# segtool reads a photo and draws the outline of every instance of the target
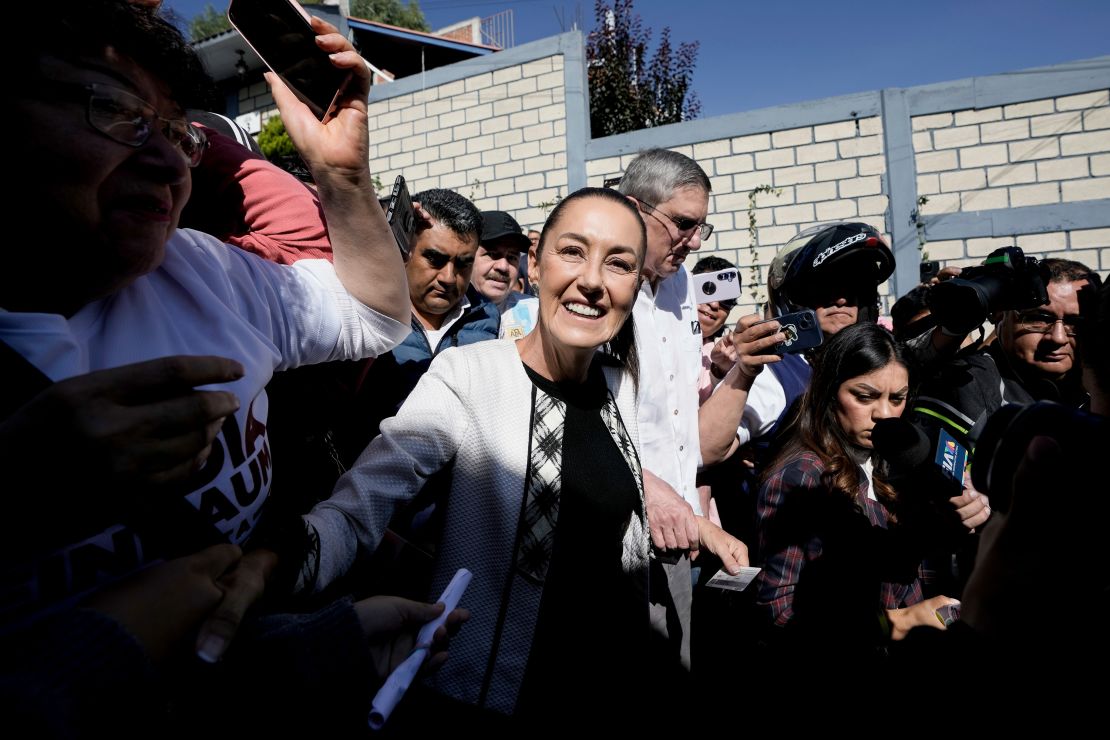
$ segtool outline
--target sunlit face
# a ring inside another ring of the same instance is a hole
[[[433,219],[432,226],[417,232],[406,268],[410,297],[414,310],[425,325],[438,329],[444,317],[461,302],[471,278],[478,241],[477,234],[461,236]]]
[[[520,253],[519,242],[510,237],[503,237],[479,246],[475,256],[472,277],[472,283],[477,291],[498,305],[503,304],[515,286],[519,272],[519,263]]]
[[[729,307],[721,305],[720,301],[714,301],[707,303],[699,304],[697,309],[699,324],[704,338],[708,338],[714,335],[726,322],[729,314]]]
[[[119,143],[91,126],[87,120],[88,96],[81,86],[95,84],[122,90],[146,102],[164,118],[183,117],[167,86],[126,57],[108,49],[102,57],[69,62],[47,56],[40,61],[42,95],[35,97],[18,93],[8,100],[14,109],[8,123],[14,127],[9,163],[18,174],[18,185],[9,191],[9,208],[27,222],[40,226],[42,256],[71,276],[59,283],[78,281],[84,299],[94,299],[114,292],[162,264],[165,243],[173,233],[190,191],[190,171],[180,150],[158,129],[138,148]],[[60,91],[52,94],[51,83]]]
[[[1042,376],[1053,379],[1060,377],[1072,369],[1075,359],[1076,339],[1067,335],[1067,324],[1074,324],[1078,318],[1080,309],[1077,291],[1087,284],[1086,280],[1061,282],[1049,282],[1046,287],[1050,301],[1048,305],[1022,311],[1007,311],[1000,326],[1000,340],[1003,349],[1016,360],[1034,369]],[[1030,330],[1030,322],[1037,321],[1054,321],[1047,333]]]
[[[886,366],[870,373],[854,377],[843,382],[837,392],[836,418],[849,442],[855,446],[869,449],[873,447],[871,440],[871,430],[879,419],[897,417],[902,414],[909,390],[907,369],[898,362],[890,362]]]
[[[701,187],[689,186],[676,189],[668,200],[653,205],[655,211],[641,212],[648,234],[648,251],[643,270],[645,278],[652,281],[662,280],[674,275],[690,253],[699,250],[702,244],[699,228],[693,228],[687,231],[680,231],[672,219],[690,219],[698,223],[703,223],[708,215],[709,194]]]
[[[550,224],[538,256],[535,249],[530,252],[529,274],[536,288],[540,303],[538,328],[544,341],[555,352],[596,349],[614,338],[629,316],[636,297],[643,254],[640,226],[631,212],[621,204],[598,197],[587,197],[569,204],[561,213],[557,222]]]

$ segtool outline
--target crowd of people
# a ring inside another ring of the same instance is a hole
[[[212,113],[211,87],[193,51],[153,3],[61,0],[51,33],[19,35],[3,47],[15,81],[12,213],[37,233],[11,255],[0,279],[0,350],[7,390],[0,398],[0,440],[9,510],[2,567],[0,679],[6,716],[33,737],[234,734],[271,730],[364,734],[373,691],[415,650],[431,660],[383,732],[402,735],[441,730],[700,729],[743,694],[753,700],[745,727],[807,725],[830,715],[790,710],[876,704],[898,717],[937,681],[952,691],[980,679],[983,695],[1049,695],[1107,657],[1099,616],[1108,589],[1099,534],[1106,506],[1097,453],[1110,444],[1110,290],[1087,265],[1000,250],[980,270],[947,269],[892,305],[893,332],[885,327],[879,291],[896,267],[883,235],[867,223],[839,222],[806,229],[780,248],[769,269],[766,311],[734,318],[736,299],[699,301],[694,277],[735,267],[717,256],[685,266],[709,237],[710,178],[694,159],[665,149],[640,151],[614,188],[581,188],[560,201],[536,231],[445,188],[415,193],[416,231],[402,255],[374,190],[368,164],[367,69],[346,37],[314,18],[318,45],[352,75],[333,116],[322,122],[273,74],[266,81],[310,176],[308,185],[264,160],[234,123]],[[430,643],[415,644],[418,629],[445,609],[432,602],[461,567],[474,574],[468,591]],[[793,353],[796,315],[811,316],[820,342]],[[713,576],[760,569],[746,591],[719,591]],[[914,439],[927,451],[908,469]],[[1072,621],[1064,605],[1097,615]],[[1023,681],[1030,670],[1053,686]]]

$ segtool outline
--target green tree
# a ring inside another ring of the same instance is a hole
[[[588,35],[587,52],[591,115],[591,134],[596,137],[612,135],[696,118],[700,111],[700,105],[691,85],[698,49],[698,42],[681,43],[676,51],[672,48],[669,28],[664,28],[652,61],[646,61],[652,32],[643,28],[640,18],[633,10],[633,0],[613,0],[611,7],[603,0],[595,0],[596,29]]]
[[[399,0],[350,0],[350,16],[420,31],[427,32],[431,30],[416,0],[408,0],[407,4]]]
[[[190,39],[195,42],[221,33],[230,29],[231,25],[225,13],[218,12],[211,4],[206,4],[205,8],[191,20],[189,25]]]
[[[267,120],[258,135],[259,146],[264,156],[271,160],[278,157],[297,156],[297,150],[287,132],[280,116],[274,115]]]

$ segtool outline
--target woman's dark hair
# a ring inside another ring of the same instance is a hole
[[[643,264],[646,256],[647,240],[646,228],[636,207],[627,197],[612,189],[604,188],[585,187],[571,193],[554,207],[542,228],[540,238],[536,247],[536,259],[539,260],[550,232],[562,217],[569,204],[589,198],[598,198],[616,203],[627,209],[638,225],[640,236],[638,263],[638,269],[642,270]],[[635,343],[634,322],[631,311],[627,319],[614,338],[607,343],[603,349],[604,353],[626,371],[633,380],[634,387],[638,387],[638,360]]]
[[[784,459],[804,450],[816,454],[826,467],[821,480],[829,491],[842,494],[853,500],[857,498],[861,481],[860,467],[850,452],[851,444],[837,418],[838,404],[837,398],[841,385],[850,379],[882,369],[891,363],[897,363],[909,369],[909,365],[900,346],[889,331],[877,324],[861,323],[845,328],[832,337],[815,358],[813,373],[809,387],[802,398],[792,437],[783,450],[779,459]],[[872,478],[875,496],[888,507],[895,502],[895,492],[874,472]]]
[[[101,57],[109,48],[127,57],[170,88],[174,100],[183,108],[211,109],[219,104],[214,85],[196,54],[180,31],[156,9],[137,5],[123,0],[58,0],[49,5],[48,30],[42,33],[15,33],[5,41],[3,55],[6,68],[29,86],[33,87],[40,74],[38,61],[46,55],[69,61],[84,57]]]

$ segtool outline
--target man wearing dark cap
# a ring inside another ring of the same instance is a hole
[[[533,298],[515,289],[519,272],[520,255],[529,249],[531,241],[522,231],[521,227],[508,213],[500,211],[483,211],[482,215],[483,223],[480,245],[476,253],[471,282],[475,289],[498,307],[502,317],[500,337],[516,339],[523,337],[534,325],[538,302]]]
[[[483,211],[480,245],[476,253],[471,281],[475,289],[493,303],[503,312],[517,302],[522,295],[513,290],[518,274],[519,255],[528,250],[530,243],[519,225],[508,213],[500,211]]]

